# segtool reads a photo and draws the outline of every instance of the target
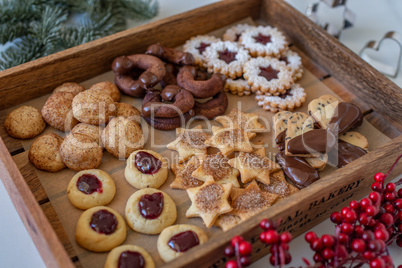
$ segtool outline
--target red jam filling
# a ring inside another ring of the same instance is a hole
[[[236,41],[236,43],[239,39],[241,35],[242,34],[236,34],[236,37],[234,41]]]
[[[162,166],[162,162],[158,159],[153,156],[153,155],[143,151],[139,151],[135,156],[135,165],[136,167],[141,173],[146,174],[153,174],[157,173]]]
[[[290,93],[291,89],[287,89],[286,92],[279,95],[277,96],[279,97],[283,99],[284,99],[288,96],[294,96]]]
[[[278,72],[275,68],[274,70],[270,65],[267,67],[260,67],[260,71],[259,76],[261,76],[265,78],[269,81],[273,79],[277,79],[278,78],[277,74],[278,76],[279,70]]]
[[[252,37],[256,40],[255,41],[264,45],[270,42],[271,42],[271,36],[267,35],[269,36],[264,35],[260,33],[259,32],[258,36]]]
[[[186,231],[172,236],[168,243],[169,247],[175,251],[178,252],[184,252],[197,245],[199,245],[199,240],[197,234],[192,231]]]
[[[202,54],[209,45],[210,47],[210,44],[202,42],[201,42],[200,46],[197,48],[200,54]]]
[[[112,234],[116,230],[118,223],[116,218],[115,215],[107,210],[103,209],[98,211],[93,214],[91,219],[90,226],[93,230],[101,234],[107,234],[105,235]]]
[[[232,52],[227,49],[223,50],[225,51],[220,51],[218,52],[219,56],[219,59],[224,61],[228,64],[236,59],[237,52]]]
[[[119,258],[118,260],[118,264],[117,268],[144,268],[145,266],[145,260],[141,254],[137,252],[131,251],[125,251],[121,253]]]
[[[287,64],[289,64],[288,58],[285,56],[281,56],[279,59],[279,61],[282,61],[286,63]]]
[[[88,195],[93,194],[91,193],[97,192],[101,193],[103,192],[102,187],[102,183],[95,175],[89,174],[82,174],[77,181],[76,185],[78,190]]]
[[[159,192],[149,195],[148,194],[144,195],[140,198],[139,205],[139,209],[140,213],[144,218],[149,219],[155,219],[159,217],[163,210],[163,194]]]

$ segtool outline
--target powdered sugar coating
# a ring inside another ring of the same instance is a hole
[[[247,83],[247,81],[242,78],[234,79],[228,78],[226,81],[226,83],[224,89],[226,92],[230,92],[232,94],[241,96],[246,95],[251,95],[251,88]]]
[[[237,24],[237,25],[230,28],[226,30],[226,31],[223,35],[223,41],[225,41],[238,42],[240,38],[240,35],[245,31],[251,28],[255,28],[257,27],[247,24]]]
[[[291,111],[296,108],[300,107],[306,100],[306,94],[304,89],[298,84],[293,84],[290,89],[290,95],[288,95],[284,98],[279,97],[281,96],[276,96],[256,95],[256,99],[259,106],[263,107],[263,109],[268,110],[275,113],[279,111],[286,110]]]
[[[284,35],[277,28],[269,26],[258,26],[247,30],[242,34],[240,38],[239,43],[240,44],[250,51],[250,55],[254,57],[261,56],[272,56],[276,57],[280,55],[288,49],[288,44]],[[256,38],[260,35],[269,36],[271,40],[265,44],[257,42]]]
[[[244,64],[248,61],[250,57],[248,51],[238,46],[237,43],[227,41],[223,42],[219,42],[211,44],[203,53],[204,60],[205,62],[204,67],[208,68],[208,72],[213,73],[221,73],[233,79],[237,77],[241,77],[243,74],[243,68]],[[219,58],[219,52],[227,51],[231,52],[236,53],[235,59],[229,63],[227,63]]]
[[[203,35],[199,35],[194,37],[193,37],[186,41],[183,47],[183,52],[187,52],[192,54],[195,60],[195,64],[201,67],[203,67],[204,63],[202,53],[204,51],[201,51],[201,54],[199,49],[202,43],[206,44],[210,44],[215,43],[221,41],[221,39],[213,36]]]
[[[301,78],[303,73],[302,63],[301,58],[296,52],[289,50],[288,50],[278,59],[281,61],[285,59],[286,59],[288,68],[289,67],[293,74],[293,77],[295,81]]]
[[[251,91],[254,92],[259,91],[263,93],[268,93],[272,95],[278,95],[285,92],[290,86],[294,81],[290,69],[285,62],[280,61],[275,58],[267,58],[260,57],[249,60],[244,66],[244,76],[248,83],[251,87]],[[278,71],[277,78],[272,79],[269,81],[264,77],[259,75],[261,71],[260,68],[266,68],[270,66]]]

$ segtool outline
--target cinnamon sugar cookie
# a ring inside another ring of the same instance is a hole
[[[242,221],[240,217],[232,214],[230,213],[225,213],[227,214],[220,215],[216,220],[214,224],[216,226],[220,228],[225,232],[230,229],[234,227],[240,223]]]
[[[81,92],[85,90],[86,89],[82,86],[76,83],[70,82],[66,82],[54,89],[53,93],[62,92],[67,92],[73,94],[74,96]]]
[[[285,110],[292,111],[296,108],[300,107],[304,103],[306,99],[306,94],[304,89],[298,84],[292,84],[290,88],[283,93],[277,96],[256,95],[255,99],[256,99],[259,106],[263,107],[264,110],[270,111],[276,113],[276,112]]]
[[[224,89],[226,92],[230,92],[231,94],[241,96],[245,95],[247,96],[252,94],[251,89],[252,88],[248,85],[246,80],[242,78],[238,78],[234,79],[228,78],[226,81]]]
[[[200,165],[200,161],[197,157],[193,157],[185,164],[172,164],[171,167],[172,172],[176,175],[174,180],[170,185],[171,188],[178,189],[182,189],[184,190],[200,186],[205,182],[200,180],[199,180],[192,176],[192,174]]]
[[[186,190],[192,204],[186,213],[186,217],[201,217],[203,220],[206,227],[211,227],[219,215],[224,214],[231,211],[233,209],[228,202],[229,195],[231,191],[233,185],[231,183],[219,185],[210,177],[203,185],[198,187],[192,188]]]
[[[41,136],[36,139],[32,144],[29,150],[28,155],[29,160],[33,165],[39,169],[44,170],[50,172],[56,172],[65,168],[65,164],[62,160],[60,153],[60,147],[63,141],[63,138],[54,133],[49,133]]]
[[[208,72],[213,73],[221,73],[228,77],[234,79],[243,75],[243,68],[244,64],[248,61],[249,57],[248,51],[238,46],[237,43],[227,41],[221,42],[214,43],[207,47],[204,52],[203,55],[205,63],[204,66],[208,68]]]
[[[120,92],[116,85],[113,83],[109,81],[103,81],[105,82],[100,82],[93,85],[88,89],[97,92],[104,92],[110,95],[112,99],[116,102],[118,102],[120,99]]]
[[[75,97],[72,93],[66,92],[56,92],[49,97],[44,105],[41,110],[42,116],[45,121],[52,127],[61,131],[66,132],[70,131],[79,121],[73,116],[72,106],[73,100]]]
[[[141,122],[141,113],[138,109],[131,105],[126,103],[121,103],[117,102],[115,103],[116,109],[116,117],[122,116],[130,120],[132,120],[140,124]]]
[[[293,78],[292,73],[286,65],[286,63],[274,58],[265,58],[260,57],[249,60],[244,66],[244,76],[250,86],[253,92],[259,91],[262,93],[268,93],[272,95],[277,95],[285,93],[294,81]]]
[[[7,117],[4,122],[4,126],[6,130],[9,135],[15,138],[22,139],[30,139],[40,134],[45,128],[46,124],[42,118],[40,111],[36,108],[31,106],[21,106],[10,113]]]
[[[206,48],[212,44],[213,43],[219,42],[222,40],[219,38],[217,38],[213,36],[203,35],[198,35],[186,41],[183,47],[183,51],[187,52],[192,54],[195,60],[195,65],[200,66],[198,67],[203,67],[204,64],[203,55],[202,55]]]
[[[257,28],[256,27],[248,24],[238,24],[226,30],[224,34],[222,39],[225,41],[238,42],[242,33],[249,29],[253,28]]]
[[[266,131],[265,127],[261,124],[258,122],[259,116],[257,113],[245,113],[237,109],[232,109],[229,114],[221,116],[216,117],[215,120],[222,124],[224,128],[239,128],[244,131],[247,132],[253,132],[258,133]]]
[[[86,135],[92,138],[101,146],[101,139],[100,139],[103,128],[100,126],[92,125],[83,123],[79,123],[72,129],[70,133],[77,133],[81,134]]]
[[[156,267],[150,255],[141,247],[134,245],[124,245],[117,247],[110,251],[106,260],[104,268],[111,268],[122,267],[126,268],[131,267],[154,268]]]
[[[282,170],[270,174],[270,183],[269,185],[259,182],[257,182],[258,186],[264,191],[273,194],[278,195],[278,201],[291,195],[299,190],[299,189],[294,186],[290,184],[286,181],[285,176]]]
[[[288,49],[288,44],[284,35],[277,28],[269,26],[258,26],[245,30],[240,37],[239,42],[244,47],[249,50],[251,56],[255,57],[259,56],[260,57],[270,56],[277,57],[282,54]]]
[[[280,61],[284,61],[290,69],[293,74],[294,81],[295,81],[301,78],[303,73],[303,70],[301,58],[297,53],[291,50],[287,50],[284,54],[282,54],[279,58]]]

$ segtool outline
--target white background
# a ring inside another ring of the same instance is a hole
[[[339,40],[357,54],[369,40],[378,40],[387,32],[391,30],[398,31],[402,34],[402,1],[398,0],[348,0],[348,6],[357,16],[354,27],[343,32]],[[21,221],[2,183],[0,181],[0,210],[1,214],[0,227],[0,267],[11,267],[20,268],[25,267],[40,268],[45,266],[39,254]],[[217,0],[160,0],[160,13],[154,20],[163,18],[215,2]],[[303,265],[301,258],[306,257],[311,259],[313,252],[309,249],[308,244],[303,241],[303,237],[301,236],[293,241],[290,245],[291,252],[293,259],[291,266]],[[391,61],[396,60],[396,53],[395,44],[385,44],[386,48],[381,50],[382,54],[380,58]],[[326,233],[333,234],[333,225],[328,220],[312,229],[320,235]],[[309,0],[289,0],[287,1],[302,12],[306,10]],[[391,247],[391,253],[396,265],[402,264],[401,249],[396,247]],[[253,268],[266,267],[270,267],[267,256],[251,266]],[[401,87],[402,84],[402,70],[400,69],[397,78],[389,78]],[[339,17],[343,10],[329,10],[334,18]],[[139,24],[137,23],[131,23],[131,27]]]

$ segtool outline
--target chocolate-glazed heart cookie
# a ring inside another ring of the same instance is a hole
[[[335,147],[329,152],[328,157],[329,155],[329,161],[334,164],[339,168],[343,167],[353,161],[359,158],[367,153],[365,150],[359,147],[339,139],[338,143],[338,147]]]
[[[352,129],[361,125],[363,121],[363,117],[362,113],[359,108],[355,105],[350,103],[344,102],[340,102],[335,109],[334,114],[331,119],[328,125],[328,130],[333,133],[337,136],[346,132],[351,129]]]

